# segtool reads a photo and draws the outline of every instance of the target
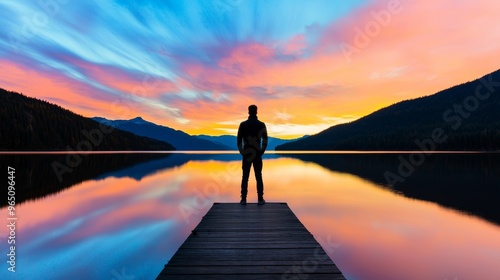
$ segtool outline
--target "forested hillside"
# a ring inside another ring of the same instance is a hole
[[[85,150],[107,150],[111,151],[124,150],[174,150],[173,146],[165,142],[138,136],[131,133],[108,127],[88,118],[76,114],[57,105],[33,98],[28,97],[18,93],[0,89],[0,124],[0,150],[15,151],[26,151]]]
[[[450,88],[429,96],[403,101],[382,109],[353,122],[334,126],[317,134],[301,140],[278,146],[276,150],[421,150],[434,148],[438,150],[500,150],[500,69],[479,79]]]

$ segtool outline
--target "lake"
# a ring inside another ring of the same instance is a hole
[[[441,153],[417,156],[402,152],[389,153],[285,154],[265,154],[263,174],[266,200],[270,202],[285,202],[320,243],[348,279],[414,279],[491,280],[500,278],[500,154],[476,153]],[[8,191],[5,187],[0,212],[6,226],[0,227],[1,279],[154,279],[214,202],[239,202],[239,188],[241,177],[241,160],[238,154],[196,153],[114,154],[84,155],[44,154],[0,155],[5,186],[12,179],[15,183],[15,212],[12,216],[7,208]],[[15,272],[10,272],[8,236],[13,234],[7,225],[15,220]],[[255,179],[250,177],[248,202],[257,202]],[[15,168],[15,178],[9,179],[8,166]]]

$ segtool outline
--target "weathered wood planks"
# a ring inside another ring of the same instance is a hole
[[[233,279],[249,280],[254,279],[345,279],[340,271],[314,238],[301,223],[290,209],[286,203],[268,203],[264,205],[249,204],[245,206],[235,203],[215,203],[212,207],[163,269],[157,279],[187,280],[208,279],[206,280]]]

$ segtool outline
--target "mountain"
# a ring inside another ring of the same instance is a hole
[[[444,90],[432,95],[400,102],[377,111],[353,122],[334,126],[308,138],[278,146],[276,150],[435,150],[500,150],[500,69],[479,79]]]
[[[131,133],[108,127],[93,120],[76,114],[59,106],[35,98],[31,98],[15,92],[0,89],[0,117],[1,121],[0,126],[0,150],[17,151],[53,151],[57,150],[82,151],[97,150],[101,151],[138,150],[174,150],[173,146],[168,143],[135,135]]]
[[[110,120],[99,117],[94,117],[92,119],[103,124],[136,134],[140,136],[144,136],[162,141],[170,143],[178,150],[229,150],[226,146],[193,136],[179,130],[177,130],[164,126],[158,125],[154,123],[146,121],[140,117],[128,120]]]
[[[236,141],[236,136],[228,135],[216,136],[202,135],[198,135],[197,138],[211,141],[219,144],[228,147],[228,149],[235,150],[237,149],[236,145],[237,139]],[[278,138],[270,137],[268,139],[268,145],[267,150],[275,150],[276,146],[291,142],[308,137],[307,135],[300,138],[296,139],[287,140]]]

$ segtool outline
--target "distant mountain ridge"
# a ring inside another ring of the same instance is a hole
[[[202,150],[236,150],[236,136],[232,135],[211,136],[207,135],[200,135],[192,136],[180,130],[176,130],[169,127],[156,124],[145,120],[140,117],[138,117],[128,120],[111,120],[100,117],[93,117],[92,119],[98,122],[126,131],[133,133],[140,136],[144,136],[162,141],[166,141],[170,143],[178,150],[189,150],[193,151]],[[298,139],[287,140],[273,137],[269,137],[267,150],[274,150],[276,146],[293,141]]]
[[[435,94],[410,100],[403,101],[379,110],[362,118],[350,123],[333,126],[308,138],[278,146],[276,150],[423,150],[422,145],[439,150],[500,150],[500,69],[479,79],[446,89]]]
[[[100,117],[91,118],[98,122],[141,136],[145,136],[154,139],[170,143],[178,150],[183,150],[187,151],[190,150],[194,151],[199,150],[228,150],[229,147],[204,139],[197,138],[179,130],[176,130],[166,126],[162,126],[145,120],[140,117],[138,117],[128,120],[110,120]]]
[[[237,149],[236,143],[237,141],[236,136],[230,135],[213,136],[205,135],[198,135],[195,137],[202,139],[209,140],[216,143],[227,146],[229,149],[233,150]],[[307,135],[297,139],[293,139],[289,140],[272,137],[269,137],[268,142],[267,150],[275,150],[275,148],[279,145],[280,145],[298,140],[304,138],[308,137]]]
[[[19,93],[0,89],[0,120],[0,150],[15,151],[108,151],[135,150],[174,150],[173,146],[166,142],[139,136],[131,133],[108,127],[88,118],[81,116],[59,106],[38,99],[25,96]]]

